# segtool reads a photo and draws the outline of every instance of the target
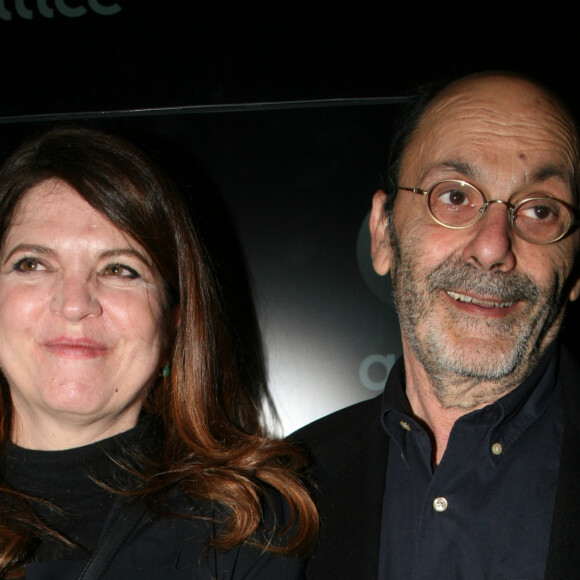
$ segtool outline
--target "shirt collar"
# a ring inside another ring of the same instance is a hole
[[[490,434],[490,444],[499,443],[505,454],[524,431],[532,425],[545,411],[552,400],[557,390],[557,375],[559,363],[559,344],[555,342],[550,345],[528,377],[516,388],[488,407],[497,407],[497,413]],[[475,416],[477,411],[460,418],[467,421],[471,420],[471,415]]]
[[[489,428],[490,447],[498,442],[500,447],[493,447],[502,451],[496,455],[496,461],[507,451],[525,430],[539,418],[546,409],[553,398],[557,385],[557,378],[559,346],[556,341],[550,345],[528,377],[517,387],[493,403],[463,416],[457,421],[466,424],[487,424]],[[381,423],[384,429],[399,445],[404,452],[406,448],[406,435],[410,432],[423,433],[424,429],[419,422],[415,420],[405,391],[405,368],[402,356],[393,367],[388,377],[382,401]]]

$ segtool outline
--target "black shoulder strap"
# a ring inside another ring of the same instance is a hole
[[[102,578],[114,559],[133,531],[142,517],[146,510],[146,506],[144,502],[134,501],[122,507],[117,517],[112,523],[100,542],[92,556],[78,578],[78,580],[97,580]]]

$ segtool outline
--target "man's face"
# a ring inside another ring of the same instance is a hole
[[[504,204],[492,204],[483,218],[470,228],[455,231],[438,225],[428,216],[422,196],[399,190],[390,226],[382,212],[383,195],[376,195],[371,218],[374,266],[380,274],[390,269],[400,318],[406,361],[428,375],[440,402],[445,406],[471,408],[490,402],[512,387],[520,383],[558,332],[567,298],[576,299],[579,285],[568,283],[579,241],[577,232],[554,244],[538,245],[523,241],[510,229]],[[539,191],[573,205],[572,177],[575,160],[574,143],[565,118],[542,90],[525,81],[497,76],[459,83],[428,108],[402,159],[399,185],[427,189],[439,179],[465,179],[485,193],[486,198],[515,203]]]

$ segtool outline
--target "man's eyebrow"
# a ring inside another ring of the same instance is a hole
[[[555,164],[547,164],[533,171],[528,179],[529,183],[535,183],[545,181],[549,179],[554,178],[568,185],[573,183],[573,176],[570,172],[565,170],[562,166]]]
[[[560,165],[555,163],[549,163],[539,167],[531,172],[526,181],[531,184],[538,183],[554,178],[569,186],[573,187],[574,181],[574,177],[571,172]],[[421,175],[421,180],[433,172],[443,172],[450,171],[461,175],[467,178],[472,178],[477,176],[478,170],[465,160],[446,160],[445,161],[434,163],[425,168]]]
[[[474,177],[477,172],[473,167],[473,166],[466,161],[458,159],[454,159],[452,160],[445,160],[431,164],[423,170],[420,177],[421,182],[425,177],[434,172],[444,172],[448,171],[461,174],[465,177]]]

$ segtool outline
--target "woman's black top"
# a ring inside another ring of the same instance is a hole
[[[40,451],[25,449],[12,444],[7,445],[5,460],[5,481],[12,487],[47,503],[31,502],[34,511],[51,527],[74,543],[73,548],[53,538],[43,538],[36,552],[35,561],[26,566],[26,580],[54,579],[71,580],[76,579],[98,544],[102,534],[107,530],[123,498],[112,490],[131,488],[138,484],[138,478],[119,466],[118,461],[126,462],[140,453],[146,455],[155,449],[155,429],[145,420],[132,430],[88,446],[60,451]],[[299,559],[282,557],[245,545],[226,552],[207,548],[207,542],[216,532],[215,516],[219,507],[212,504],[193,501],[176,492],[171,504],[181,512],[194,513],[202,517],[188,518],[163,516],[149,508],[106,574],[107,579],[171,580],[200,578],[290,580],[303,577],[303,562]],[[283,509],[274,508],[269,517],[284,521]]]

